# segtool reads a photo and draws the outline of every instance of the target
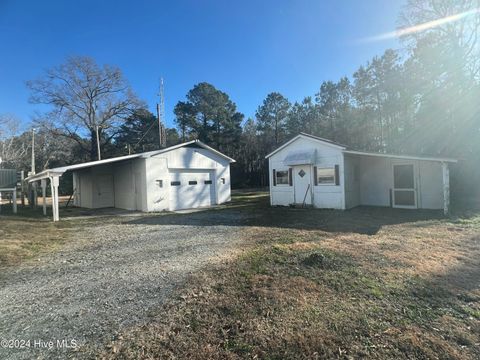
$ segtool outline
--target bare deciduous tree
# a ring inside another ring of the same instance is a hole
[[[480,44],[478,40],[480,35],[480,0],[408,0],[403,11],[400,15],[399,24],[400,28],[413,28],[418,25],[441,20],[445,22],[433,25],[429,28],[421,31],[414,31],[402,38],[408,42],[414,47],[423,42],[435,46],[441,46],[442,52],[456,58],[455,65],[459,66],[473,79],[479,80],[480,76]],[[459,58],[463,61],[458,62]]]
[[[34,103],[50,105],[52,109],[36,121],[56,135],[69,137],[75,140],[83,150],[89,153],[92,160],[96,158],[100,159],[100,152],[96,149],[99,143],[106,144],[115,136],[122,121],[143,105],[134,94],[129,85],[118,68],[108,65],[101,67],[90,57],[69,57],[64,64],[47,70],[42,78],[27,82],[27,86],[31,89],[31,96],[30,101]],[[89,144],[83,140],[83,136],[88,136],[90,140]]]
[[[1,163],[6,166],[17,167],[21,162],[23,158],[27,153],[28,149],[28,145],[23,141],[18,138],[19,126],[20,121],[12,115],[6,114],[2,114],[0,117],[0,155]]]

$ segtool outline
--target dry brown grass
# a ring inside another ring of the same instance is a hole
[[[42,219],[34,217],[31,218],[18,216],[0,216],[0,268],[7,266],[17,265],[34,257],[57,249],[68,240],[70,231],[69,224],[61,223],[54,223],[46,219]]]
[[[245,228],[245,239],[248,246],[235,257],[193,276],[176,298],[157,311],[155,320],[143,326],[126,329],[101,356],[113,359],[157,359],[161,358],[222,359],[257,358],[268,359],[307,358],[446,359],[474,359],[480,357],[480,244],[479,239],[480,217],[442,219],[437,213],[396,211],[387,209],[359,209],[347,212],[307,211],[267,208],[263,200],[254,200],[246,210],[260,212],[259,220]],[[237,204],[249,201],[248,196]]]

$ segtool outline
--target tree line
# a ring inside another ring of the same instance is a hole
[[[316,92],[305,96],[303,100],[292,102],[279,92],[270,92],[258,107],[254,117],[247,120],[227,93],[206,82],[196,84],[174,108],[176,128],[167,130],[167,146],[192,139],[199,139],[238,160],[232,170],[233,186],[254,187],[266,186],[268,177],[265,155],[301,131],[335,141],[357,150],[423,155],[442,155],[462,159],[455,181],[473,189],[480,179],[478,156],[480,149],[480,48],[478,40],[480,14],[474,13],[456,21],[418,32],[410,32],[403,36],[401,49],[389,49],[359,67],[354,73],[339,79],[323,81]],[[103,158],[159,148],[157,118],[134,93],[118,68],[111,66],[99,66],[89,57],[72,57],[61,66],[50,69],[42,78],[28,82],[32,102],[49,106],[49,110],[38,115],[34,122],[39,137],[37,154],[40,168],[98,159],[97,146],[99,142]],[[407,27],[475,9],[475,0],[409,0],[399,17],[400,27]],[[28,133],[8,135],[0,134],[0,155],[6,163],[19,168],[28,168]],[[0,122],[11,123],[11,119],[4,116]]]

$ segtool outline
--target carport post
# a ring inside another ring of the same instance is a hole
[[[52,194],[52,200],[53,220],[54,222],[59,221],[59,205],[58,192],[59,180],[59,176],[54,176],[50,177],[51,190]]]
[[[13,209],[13,213],[16,214],[17,212],[17,197],[16,199],[17,194],[17,190],[15,187],[12,192],[12,199],[13,203],[12,205]]]
[[[32,183],[33,191],[33,208],[37,208],[38,197],[37,190],[37,183],[35,182]]]
[[[43,214],[45,217],[47,213],[46,206],[46,185],[47,187],[46,179],[41,179],[41,184],[42,192],[43,204],[42,202],[43,208]]]
[[[442,166],[443,186],[444,208],[444,215],[447,215],[449,211],[450,199],[450,189],[449,174],[449,170],[448,163],[444,162],[442,162]]]

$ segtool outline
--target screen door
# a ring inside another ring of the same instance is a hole
[[[394,164],[393,167],[393,207],[402,208],[417,208],[416,198],[415,173],[414,164]]]

